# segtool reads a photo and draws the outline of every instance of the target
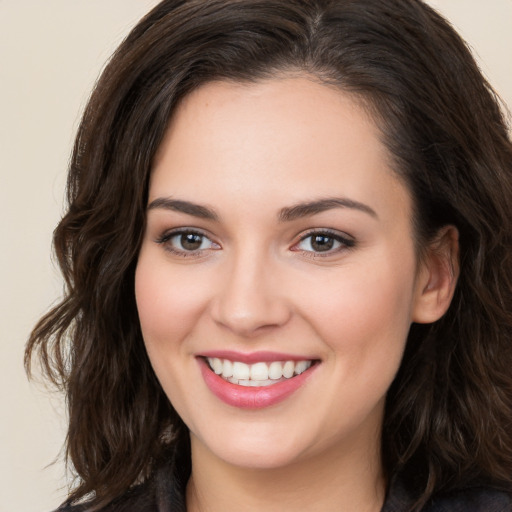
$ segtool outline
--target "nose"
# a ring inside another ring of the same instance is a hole
[[[284,326],[291,317],[292,311],[291,306],[285,296],[285,291],[278,267],[267,259],[260,257],[254,253],[242,255],[236,258],[224,269],[218,282],[217,292],[212,302],[212,317],[217,324],[237,335],[246,338],[251,338],[273,329]]]

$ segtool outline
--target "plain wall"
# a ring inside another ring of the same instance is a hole
[[[0,511],[35,512],[52,510],[64,499],[66,482],[62,461],[47,467],[59,454],[65,435],[65,418],[62,398],[39,385],[28,383],[22,365],[24,345],[31,328],[40,315],[58,298],[62,287],[58,273],[50,257],[51,233],[62,212],[67,163],[79,116],[94,82],[106,59],[136,21],[158,1],[151,0],[0,0],[0,198],[2,207],[0,264],[1,282],[0,310],[3,334],[0,346]],[[486,75],[507,103],[512,106],[512,0],[430,0],[431,4],[444,13],[472,46]]]

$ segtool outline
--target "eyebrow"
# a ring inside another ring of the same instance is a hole
[[[377,214],[371,207],[363,203],[346,198],[326,198],[313,201],[299,203],[291,206],[282,208],[279,213],[278,217],[280,222],[289,222],[301,218],[311,216],[335,208],[347,208],[361,211],[375,218],[379,218]],[[158,209],[163,209],[183,213],[204,219],[218,221],[219,217],[215,211],[208,207],[191,202],[183,200],[162,197],[154,200],[149,203],[147,210]]]
[[[161,197],[154,200],[148,205],[147,210],[158,209],[164,209],[183,213],[207,220],[218,220],[218,215],[210,208],[187,201]]]
[[[285,222],[295,220],[299,218],[311,216],[335,208],[346,208],[358,210],[367,214],[374,218],[378,218],[377,213],[370,207],[363,203],[346,198],[327,198],[309,202],[299,203],[290,207],[281,208],[279,215],[279,220]]]

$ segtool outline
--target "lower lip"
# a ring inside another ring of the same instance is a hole
[[[198,358],[201,371],[206,384],[212,393],[221,400],[228,405],[243,409],[260,409],[274,405],[286,399],[303,385],[313,372],[318,365],[315,364],[301,374],[283,381],[268,386],[256,387],[248,387],[234,384],[227,381],[212,371],[204,359]]]

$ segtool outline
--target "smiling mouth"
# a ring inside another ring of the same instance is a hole
[[[205,359],[210,369],[221,378],[228,382],[242,386],[249,387],[257,387],[270,386],[293,378],[303,373],[311,367],[317,361],[311,360],[285,361],[259,362],[251,364],[213,357],[206,357]]]

